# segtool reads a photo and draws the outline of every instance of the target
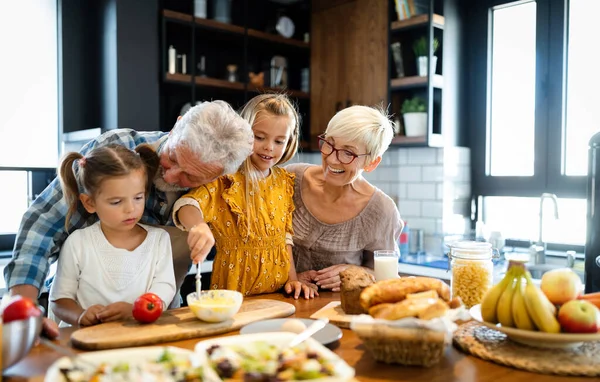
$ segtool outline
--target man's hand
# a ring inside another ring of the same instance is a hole
[[[97,313],[97,317],[102,323],[107,322],[114,321],[123,320],[127,318],[132,317],[132,313],[133,305],[129,303],[123,302],[117,302],[108,305],[102,309]]]
[[[194,264],[202,263],[207,256],[215,243],[214,237],[207,223],[203,222],[191,228],[188,235],[188,244],[191,251],[190,257],[192,258]]]
[[[314,279],[316,285],[323,289],[330,289],[334,292],[339,292],[341,285],[341,279],[340,281],[339,273],[350,266],[347,264],[338,264],[323,269],[318,271],[316,276]]]
[[[20,295],[28,298],[36,302],[38,301],[38,296],[39,292],[38,288],[37,288],[32,285],[21,284],[23,285],[17,285],[10,289],[11,296]],[[48,337],[53,338],[58,337],[59,333],[58,326],[55,322],[51,320],[44,316],[43,322],[42,329]]]
[[[313,288],[299,281],[292,281],[288,280],[285,285],[284,288],[287,294],[293,295],[294,299],[298,299],[302,293],[306,299],[314,298],[316,294],[318,297],[318,292]]]
[[[103,305],[92,305],[87,309],[83,311],[78,320],[79,326],[90,326],[98,324],[101,322],[97,315],[101,310],[105,308]]]

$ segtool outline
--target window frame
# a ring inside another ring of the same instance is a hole
[[[470,3],[471,22],[467,27],[467,36],[469,43],[468,65],[471,78],[467,102],[469,119],[472,160],[472,188],[474,197],[488,196],[538,197],[545,192],[555,193],[559,198],[586,198],[586,176],[562,176],[562,157],[566,154],[562,138],[566,127],[566,101],[569,0],[536,0],[536,43],[535,118],[534,175],[530,177],[504,176],[489,176],[489,161],[488,157],[490,122],[491,68],[492,36],[493,26],[492,9],[532,1],[482,0]],[[556,152],[561,155],[551,155]]]

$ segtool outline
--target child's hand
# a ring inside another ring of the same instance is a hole
[[[90,326],[95,325],[100,323],[100,321],[97,317],[98,312],[105,308],[103,305],[93,305],[83,311],[78,320],[79,326]]]
[[[132,311],[133,305],[129,303],[123,302],[117,302],[108,305],[101,310],[97,314],[97,318],[102,322],[108,322],[112,321],[123,320],[127,318],[132,316]]]
[[[193,227],[189,231],[188,240],[188,244],[191,251],[190,257],[192,258],[194,264],[202,263],[207,256],[215,243],[214,237],[207,223],[203,222]]]
[[[299,281],[290,281],[288,280],[284,286],[284,290],[289,294],[293,294],[294,298],[298,299],[301,294],[303,294],[306,300],[307,299],[313,298],[318,295],[317,290]]]

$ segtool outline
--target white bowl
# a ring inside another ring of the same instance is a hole
[[[41,334],[43,317],[41,315],[37,317],[31,317],[23,320],[19,320],[3,324],[2,329],[2,370],[6,369],[17,363],[28,354]]]
[[[196,291],[187,295],[186,299],[189,307],[196,317],[203,321],[210,322],[222,322],[231,319],[239,310],[243,301],[243,296],[240,292],[229,290],[207,290],[202,292],[198,299]]]

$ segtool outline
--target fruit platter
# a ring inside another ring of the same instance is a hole
[[[593,341],[600,341],[600,293],[582,294],[582,287],[580,278],[574,271],[568,268],[552,270],[543,275],[540,287],[533,283],[530,273],[523,262],[511,260],[505,277],[485,294],[481,304],[473,306],[470,310],[471,317],[488,327],[505,334],[513,341],[525,345],[544,348],[566,348],[578,346],[584,342]]]

